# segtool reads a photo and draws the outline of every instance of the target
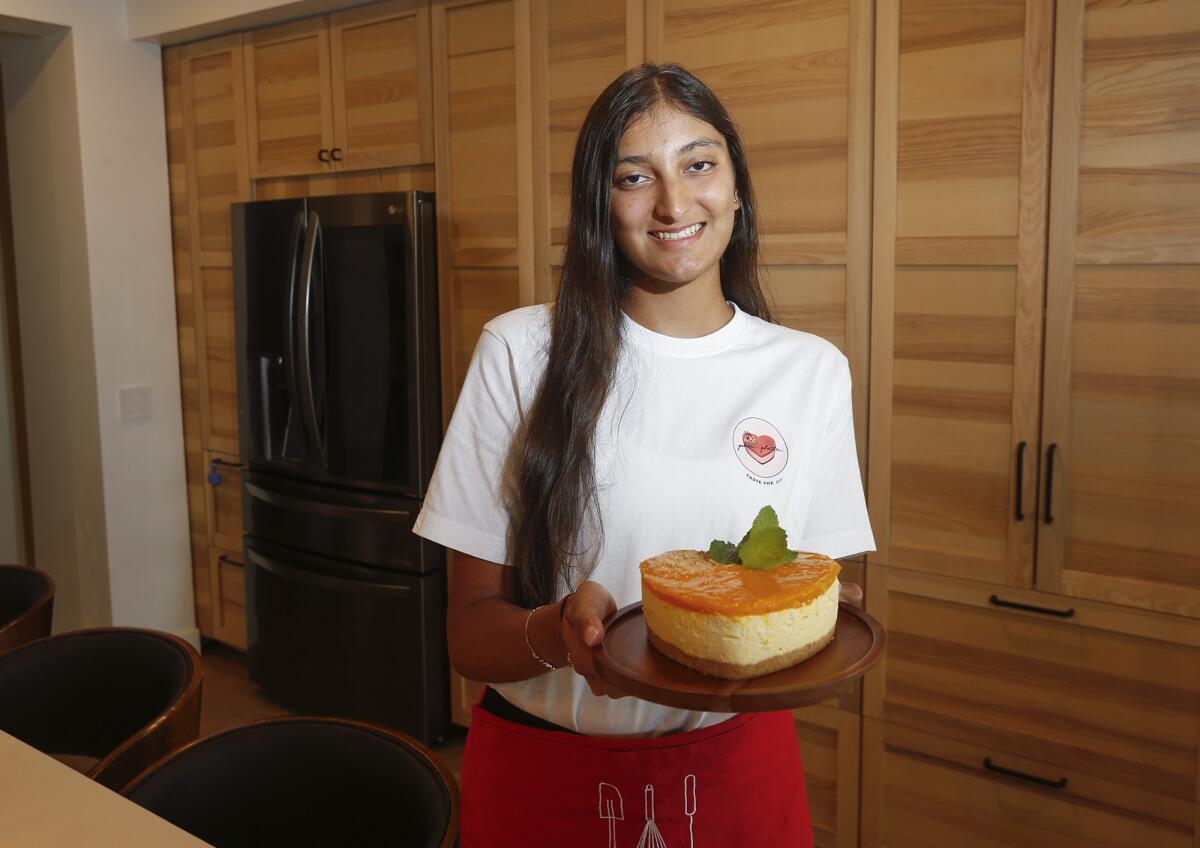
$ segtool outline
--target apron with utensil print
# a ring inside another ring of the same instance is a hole
[[[699,730],[652,738],[593,737],[538,729],[509,721],[476,705],[462,764],[462,848],[557,846],[612,848],[727,848],[731,846],[813,846],[813,838],[805,782],[794,721],[789,712],[744,714]]]

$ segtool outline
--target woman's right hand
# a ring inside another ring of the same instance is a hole
[[[602,585],[593,581],[586,581],[564,599],[562,614],[562,637],[575,671],[585,678],[592,692],[597,695],[618,698],[627,695],[603,680],[597,673],[593,662],[591,649],[600,643],[604,633],[603,621],[617,611],[617,606],[613,597]]]

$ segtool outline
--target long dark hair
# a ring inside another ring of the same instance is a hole
[[[755,201],[742,143],[727,111],[707,85],[678,65],[643,65],[630,69],[611,83],[591,106],[578,137],[573,160],[569,224],[559,290],[551,321],[548,362],[539,388],[516,439],[511,457],[512,557],[519,576],[519,600],[527,605],[549,603],[594,568],[602,527],[597,509],[593,451],[597,426],[621,348],[622,305],[630,279],[629,266],[615,245],[610,215],[610,192],[620,141],[631,122],[660,104],[670,105],[713,126],[724,138],[735,174],[735,187],[740,204],[729,243],[719,263],[723,295],[746,313],[774,321],[761,289],[758,268],[758,237]]]

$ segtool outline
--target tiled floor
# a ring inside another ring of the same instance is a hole
[[[208,642],[203,646],[202,657],[204,672],[202,695],[200,733],[201,737],[223,730],[265,718],[291,714],[289,711],[266,700],[248,677],[245,655],[215,642]],[[445,743],[434,747],[434,752],[459,778],[465,732],[455,726]]]

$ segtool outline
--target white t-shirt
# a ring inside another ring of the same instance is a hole
[[[596,475],[603,536],[598,563],[590,578],[608,588],[619,607],[641,600],[639,565],[643,559],[673,549],[706,549],[715,537],[737,543],[764,505],[774,506],[791,547],[839,558],[874,550],[856,454],[848,361],[834,345],[816,336],[765,322],[735,308],[733,318],[717,331],[700,338],[676,338],[654,333],[625,316],[617,372],[596,432]],[[487,323],[475,351],[414,531],[420,536],[484,560],[512,565],[508,542],[509,518],[502,495],[502,469],[518,424],[534,397],[547,361],[550,307],[540,305],[513,310]],[[570,667],[525,681],[494,685],[507,700],[533,715],[586,734],[642,736],[689,730],[723,721],[729,714],[686,711],[631,698],[597,697]]]

